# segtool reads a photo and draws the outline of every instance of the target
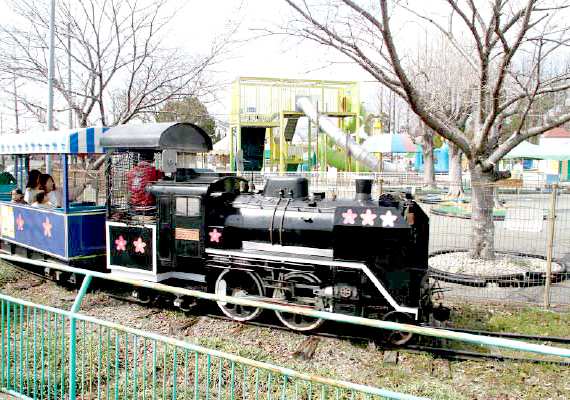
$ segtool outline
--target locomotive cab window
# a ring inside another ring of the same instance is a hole
[[[183,216],[191,216],[193,217],[201,215],[200,202],[200,198],[195,198],[177,197],[176,200],[176,215]]]

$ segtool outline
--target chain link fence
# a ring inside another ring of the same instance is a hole
[[[463,182],[464,196],[452,197],[447,195],[449,184],[446,175],[437,175],[434,187],[425,186],[422,175],[411,173],[370,173],[357,176],[373,178],[373,198],[386,191],[411,192],[430,218],[430,266],[434,277],[438,282],[446,299],[461,301],[486,303],[493,302],[515,305],[550,305],[561,306],[570,304],[570,255],[570,229],[570,186],[545,184],[544,180],[504,180],[495,182],[487,193],[491,198],[493,221],[492,235],[495,252],[495,260],[487,262],[472,259],[467,252],[473,243],[472,206],[471,186],[467,180]],[[355,173],[338,173],[307,172],[303,173],[289,173],[288,176],[302,176],[308,178],[311,193],[322,192],[329,199],[349,199],[355,196]],[[262,189],[267,179],[278,174],[244,173],[244,177],[253,181],[257,190]],[[547,272],[547,263],[552,271]]]

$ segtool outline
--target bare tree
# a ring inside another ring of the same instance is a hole
[[[524,121],[533,104],[547,94],[560,92],[565,96],[570,86],[568,68],[561,68],[555,75],[545,76],[542,69],[545,63],[556,59],[570,42],[569,27],[565,20],[566,3],[554,0],[490,0],[482,3],[469,0],[441,0],[437,3],[430,1],[428,10],[413,9],[408,2],[398,1],[358,2],[350,0],[307,1],[284,0],[295,10],[287,32],[336,49],[370,73],[373,77],[403,98],[425,124],[461,149],[466,156],[471,177],[472,201],[472,236],[470,251],[472,257],[489,259],[494,257],[493,190],[497,162],[510,150],[525,139],[538,135],[570,120],[570,113],[554,114],[547,120],[526,129]],[[425,91],[412,74],[412,63],[405,56],[410,37],[419,26],[431,33],[439,31],[447,38],[461,56],[465,66],[462,73],[473,75],[477,84],[473,89],[470,116],[472,128],[466,131],[461,129],[461,121],[451,119],[445,111],[430,108],[431,93]],[[513,113],[518,113],[520,122],[514,134],[507,139],[501,138],[500,127]]]
[[[210,76],[211,69],[227,52],[233,30],[229,30],[211,44],[209,50],[199,54],[190,54],[174,40],[170,30],[175,12],[170,0],[143,1],[129,0],[90,0],[78,2],[59,0],[56,5],[55,48],[56,55],[54,88],[57,95],[57,103],[72,110],[78,125],[83,126],[98,123],[105,125],[123,124],[134,119],[144,120],[166,102],[190,96],[199,97],[215,94],[222,84]],[[0,44],[4,50],[0,53],[0,68],[4,71],[15,71],[20,82],[28,82],[28,89],[19,91],[20,102],[29,110],[45,110],[45,101],[37,99],[38,87],[48,81],[48,58],[49,0],[25,2],[10,0],[9,5],[18,18],[16,23],[0,26]]]
[[[421,142],[423,162],[423,181],[427,188],[432,189],[436,187],[435,177],[435,173],[434,152],[435,147],[434,138],[435,133],[425,123],[421,122],[419,127]]]

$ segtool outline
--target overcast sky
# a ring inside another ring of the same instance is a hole
[[[216,69],[221,79],[230,81],[239,76],[356,81],[361,82],[361,97],[364,102],[375,92],[377,86],[365,83],[370,81],[370,77],[356,65],[348,63],[337,63],[332,66],[327,66],[332,59],[340,60],[339,56],[324,49],[319,49],[313,44],[306,42],[299,44],[296,39],[273,36],[261,37],[255,30],[261,27],[284,23],[292,9],[282,0],[173,0],[171,5],[181,10],[173,22],[171,36],[174,41],[180,40],[189,44],[190,51],[206,50],[210,41],[229,27],[225,24],[235,25],[230,21],[238,21],[240,28],[238,37],[247,40],[235,51],[230,59],[219,65]],[[211,113],[222,119],[227,119],[230,107],[229,86],[227,92],[222,96],[220,104],[209,107]],[[4,0],[0,0],[0,24],[10,19],[10,14]],[[2,117],[4,127],[10,123],[11,118],[8,112],[4,112]]]

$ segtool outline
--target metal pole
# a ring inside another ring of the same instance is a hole
[[[356,86],[356,106],[357,104],[356,111],[356,122],[355,126],[356,132],[356,140],[357,144],[360,144],[360,114],[361,110],[360,109],[361,107],[359,89],[359,83],[357,83]],[[358,175],[360,171],[360,163],[357,159],[356,161],[355,166],[355,171]],[[348,150],[346,154],[349,154]]]
[[[61,154],[62,177],[63,205],[62,203],[64,213],[68,214],[69,210],[69,192],[68,169],[68,154]]]
[[[53,95],[54,73],[54,52],[55,50],[54,45],[55,23],[55,0],[51,0],[50,5],[50,17],[49,40],[49,56],[48,79],[48,94],[47,117],[47,130],[48,132],[53,130]],[[49,153],[46,157],[46,173],[51,174],[52,170],[51,159]]]
[[[319,121],[318,120],[314,121],[316,126],[315,132],[316,140],[316,153],[317,171],[319,171],[322,167],[322,161],[320,157],[319,149],[320,133]],[[309,123],[313,122],[313,121],[307,114],[308,120],[309,118]],[[316,106],[317,114],[318,112],[318,102],[317,100]],[[321,142],[321,151],[322,149],[322,140]]]
[[[311,148],[312,150],[311,141],[311,129],[312,121],[308,118],[307,117],[308,123],[308,149],[307,153],[308,155],[308,170],[310,173],[311,169]]]
[[[279,148],[279,172],[280,176],[284,176],[285,174],[285,132],[285,128],[284,113],[282,109],[280,112],[279,141],[280,139]]]
[[[551,269],[553,250],[555,227],[556,208],[557,190],[558,186],[555,184],[552,185],[551,198],[548,220],[549,226],[549,232],[547,248],[547,258],[546,271],[545,282],[544,303],[544,307],[547,308],[550,306],[550,298],[551,276]]]
[[[71,71],[71,25],[69,22],[67,26],[68,30],[68,38],[67,36],[68,42],[68,88],[69,96],[71,97],[72,80]],[[73,123],[73,109],[70,103],[69,108],[69,128],[72,129],[74,124]]]
[[[15,133],[18,134],[20,133],[19,124],[19,116],[18,103],[17,90],[16,77],[15,72],[13,72],[13,76],[14,96],[14,101],[15,121]]]
[[[70,359],[69,374],[69,399],[76,399],[76,347],[77,343],[76,332],[76,319],[75,315],[79,310],[83,298],[86,293],[92,278],[92,275],[85,275],[82,285],[77,295],[69,315],[70,321],[70,354],[69,361]]]

